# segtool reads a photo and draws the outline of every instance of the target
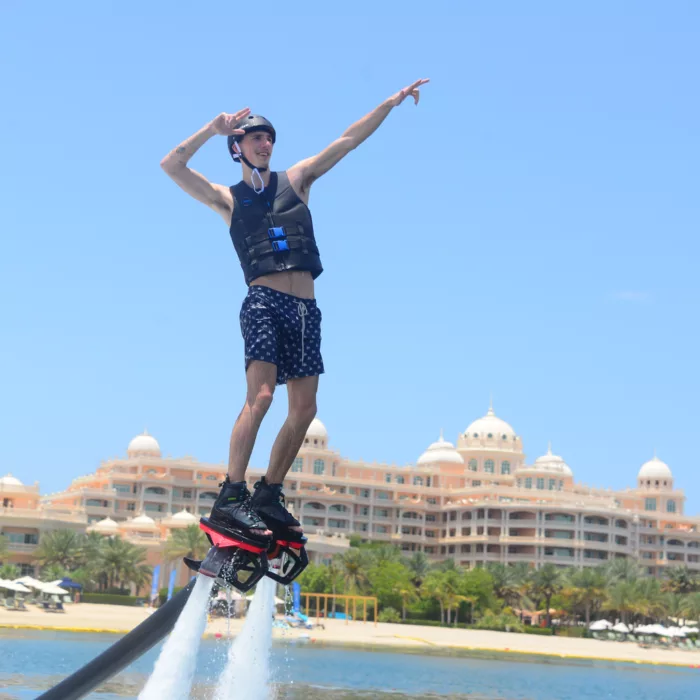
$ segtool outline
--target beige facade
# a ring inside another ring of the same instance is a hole
[[[619,557],[637,559],[651,575],[659,575],[665,567],[682,564],[700,570],[700,518],[684,515],[685,495],[675,488],[670,468],[656,457],[640,467],[635,487],[620,491],[589,488],[575,481],[570,467],[551,450],[528,465],[520,436],[490,408],[485,416],[475,421],[458,437],[456,447],[441,436],[410,466],[350,461],[328,446],[328,433],[319,419],[313,422],[285,483],[287,499],[310,537],[309,548],[312,560],[321,561],[348,547],[348,535],[355,533],[368,540],[395,543],[408,553],[422,551],[435,560],[451,558],[469,568],[491,562],[591,566]],[[0,482],[0,495],[13,506],[4,505],[0,520],[3,533],[13,532],[12,560],[28,564],[41,532],[57,527],[91,528],[108,535],[118,533],[149,548],[149,563],[161,562],[163,543],[172,529],[196,522],[197,515],[209,513],[226,465],[202,463],[191,457],[163,457],[157,441],[145,432],[130,441],[125,458],[105,460],[95,473],[75,479],[66,490],[39,498],[38,488]],[[260,470],[250,469],[250,482],[262,475]],[[22,534],[31,541],[18,542]]]

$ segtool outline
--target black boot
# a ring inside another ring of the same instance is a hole
[[[253,538],[270,541],[270,536],[264,534],[268,528],[261,518],[251,509],[251,495],[245,482],[230,482],[228,475],[222,485],[221,491],[215,502],[208,520],[212,525],[229,530],[242,532]]]
[[[302,532],[289,529],[295,527],[299,527],[300,523],[288,512],[284,505],[285,500],[282,491],[282,484],[269,484],[264,477],[254,485],[254,492],[250,502],[250,506],[272,532],[275,539],[284,539],[296,542],[307,541]]]

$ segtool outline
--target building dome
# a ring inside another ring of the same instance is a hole
[[[199,520],[192,514],[183,508],[184,509],[173,515],[171,519],[174,521],[185,523],[195,523]]]
[[[314,418],[311,423],[307,431],[306,436],[308,438],[313,438],[326,440],[328,436],[327,430],[322,422],[318,418]]]
[[[93,525],[90,529],[92,531],[97,532],[100,534],[116,534],[118,531],[118,523],[112,519],[107,517]]]
[[[449,463],[463,465],[464,461],[462,457],[452,444],[444,439],[442,431],[441,430],[439,440],[431,444],[423,454],[417,459],[417,465],[423,465],[439,463]]]
[[[157,527],[154,520],[145,514],[142,514],[128,521],[127,525],[130,529],[143,530],[156,529]]]
[[[145,455],[159,457],[161,456],[161,449],[156,439],[145,430],[144,432],[132,439],[128,446],[127,453],[129,457],[140,455]]]
[[[8,474],[1,478],[0,479],[0,485],[11,486],[24,486],[20,480],[8,473]]]
[[[648,461],[642,465],[638,474],[638,479],[672,479],[672,473],[668,465],[654,456],[653,459]]]
[[[550,442],[547,454],[537,458],[533,466],[525,466],[521,469],[533,471],[533,470],[547,472],[549,473],[554,472],[564,476],[573,476],[573,472],[563,459],[562,457],[552,454]]]
[[[516,434],[512,427],[506,422],[495,415],[492,406],[490,406],[487,415],[471,423],[465,432],[465,437],[470,438],[478,437],[479,438],[513,439],[516,438]]]

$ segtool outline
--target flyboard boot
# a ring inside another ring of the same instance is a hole
[[[200,521],[200,527],[206,534],[212,546],[202,562],[184,558],[185,564],[191,569],[215,579],[221,585],[228,587],[232,586],[243,593],[249,590],[268,572],[267,552],[273,541],[264,522],[250,507],[251,496],[245,482],[231,482],[227,476],[220,493],[208,518],[203,516]]]
[[[264,477],[254,485],[254,492],[250,502],[250,507],[272,532],[272,542],[267,554],[269,560],[273,560],[273,570],[268,569],[266,575],[284,586],[290,583],[305,569],[309,562],[305,546],[307,539],[302,532],[290,528],[299,527],[300,523],[289,513],[284,504],[285,502],[281,484],[270,484]]]

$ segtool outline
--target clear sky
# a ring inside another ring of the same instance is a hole
[[[319,416],[329,429],[331,446],[347,457],[409,465],[443,430],[450,441],[487,410],[491,393],[496,411],[522,436],[529,462],[546,452],[548,439],[582,483],[619,488],[634,485],[637,469],[657,451],[689,496],[688,512],[700,513],[698,324],[699,280],[699,5],[691,0],[668,2],[353,2],[336,13],[328,2],[194,3],[193,2],[2,2],[0,13],[2,168],[0,172],[0,472],[41,483],[42,493],[59,490],[109,457],[125,454],[129,440],[147,427],[167,454],[217,462],[227,458],[229,432],[245,395],[238,312],[246,288],[226,227],[217,215],[179,190],[158,167],[164,154],[221,112],[248,107],[272,120],[279,132],[272,165],[281,170],[318,151],[391,94],[418,78],[430,77],[418,108],[407,102],[391,114],[377,133],[313,186],[310,203],[325,270],[316,287],[324,318]],[[215,182],[233,184],[241,177],[220,136],[203,147],[191,164]],[[286,411],[286,391],[281,389],[260,433],[251,464],[262,468]]]

